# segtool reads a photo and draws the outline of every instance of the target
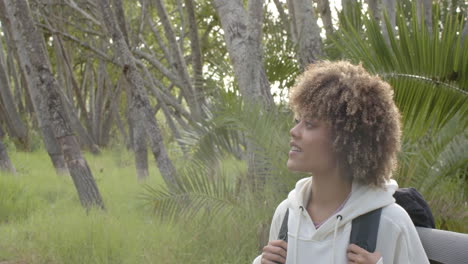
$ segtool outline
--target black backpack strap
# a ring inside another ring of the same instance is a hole
[[[382,208],[377,209],[360,216],[356,218],[352,221],[352,228],[350,238],[350,242],[359,246],[372,253],[375,251],[377,239],[377,235],[379,227],[380,219]],[[283,241],[288,242],[288,225],[289,209],[287,209],[282,222],[278,236],[278,239]]]
[[[281,225],[278,237],[279,240],[284,240],[282,241],[288,242],[288,223],[289,209],[287,209]]]
[[[289,212],[289,208],[288,208],[285,213],[280,229],[278,236],[278,239],[283,241],[288,242],[288,222]],[[280,264],[279,262],[275,262],[275,263]]]
[[[377,236],[382,208],[377,209],[369,212],[356,218],[352,222],[352,228],[350,238],[350,244],[352,243],[357,245],[362,248],[372,253],[374,252],[376,248]]]

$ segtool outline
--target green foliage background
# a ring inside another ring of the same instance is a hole
[[[7,139],[6,146],[19,175],[0,173],[0,260],[35,263],[249,263],[258,254],[275,208],[302,175],[290,173],[286,168],[289,129],[293,119],[284,99],[268,111],[256,105],[246,105],[240,98],[234,81],[229,83],[229,89],[220,89],[233,74],[222,38],[213,33],[202,48],[211,74],[205,84],[209,90],[207,119],[196,127],[184,131],[182,141],[188,151],[183,153],[167,128],[165,134],[170,156],[180,174],[181,191],[169,194],[154,163],[150,161],[150,178],[144,183],[136,182],[133,154],[126,151],[121,139],[115,137],[110,148],[98,156],[86,155],[108,210],[84,212],[81,207],[69,176],[57,176],[44,150],[36,143],[33,152],[18,152]],[[363,64],[365,68],[391,83],[395,90],[395,99],[403,114],[404,136],[399,169],[395,175],[401,187],[414,186],[422,193],[432,208],[438,228],[467,233],[468,157],[467,113],[468,107],[468,39],[461,41],[460,34],[466,20],[457,13],[447,11],[445,7],[434,6],[432,34],[421,26],[411,5],[400,6],[397,22],[399,30],[389,36],[388,43],[380,32],[380,28],[359,5],[339,15],[339,28],[333,37],[325,42],[326,59],[344,59]],[[270,81],[284,96],[299,72],[294,56],[294,45],[288,41],[286,33],[277,26],[270,13],[266,15],[264,32],[265,66]],[[247,139],[257,143],[258,164],[268,169],[253,182],[248,178],[245,151]],[[203,2],[197,14],[202,27],[220,24],[208,2]]]

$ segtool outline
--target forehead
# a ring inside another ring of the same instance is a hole
[[[308,112],[302,111],[300,112],[294,112],[294,118],[300,120],[304,119],[307,120],[322,120],[322,118],[319,118],[319,116],[312,112],[306,111]]]

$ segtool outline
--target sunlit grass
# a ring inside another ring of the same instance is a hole
[[[147,200],[141,198],[146,184],[153,186],[164,184],[153,159],[149,158],[149,177],[145,183],[138,182],[134,167],[133,155],[124,149],[104,151],[97,156],[86,153],[85,156],[92,171],[106,206],[106,211],[94,210],[86,212],[81,206],[70,176],[56,174],[47,154],[43,151],[29,153],[10,151],[10,157],[18,172],[16,176],[0,172],[0,261],[20,261],[31,264],[60,263],[74,264],[83,263],[169,263],[250,263],[258,252],[259,244],[258,236],[261,224],[266,231],[275,207],[287,194],[278,194],[266,195],[267,201],[252,196],[251,207],[241,208],[233,214],[211,214],[189,218],[185,216],[171,222],[162,220],[152,212]],[[454,192],[464,181],[445,184],[434,193],[425,196],[432,208],[439,228],[449,228],[453,231],[466,232],[466,226],[458,220],[467,217],[443,214],[451,204],[458,203],[463,207],[463,192]],[[214,170],[219,170],[229,177],[245,173],[247,169],[245,163],[231,159],[227,159],[212,166]],[[175,157],[177,167],[182,165],[184,159]],[[245,191],[241,196],[248,195]]]
[[[94,263],[98,264],[113,263],[249,263],[257,252],[257,240],[256,236],[257,222],[255,215],[222,217],[210,216],[189,221],[163,222],[156,217],[139,197],[143,190],[143,184],[163,184],[154,161],[150,158],[149,179],[144,183],[139,183],[135,174],[133,156],[125,150],[121,151],[103,151],[102,155],[94,156],[90,154],[85,155],[97,183],[106,206],[106,211],[92,210],[87,213],[81,206],[69,175],[57,175],[46,153],[41,151],[31,153],[11,152],[10,156],[18,171],[17,175],[0,173],[0,261],[23,261],[27,263]],[[223,170],[235,171],[236,164],[227,162]]]

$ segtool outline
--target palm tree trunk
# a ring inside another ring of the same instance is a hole
[[[137,179],[141,182],[148,178],[149,173],[148,172],[148,155],[146,138],[146,134],[144,130],[144,124],[140,124],[136,123],[132,128],[133,129],[134,137],[133,148],[135,156],[135,163],[137,174]],[[138,113],[134,113],[135,116]]]
[[[368,9],[372,15],[375,20],[376,20],[378,24],[380,24],[382,20],[381,0],[366,0],[366,1],[368,5]]]
[[[122,3],[122,0],[113,0],[113,2],[115,6],[116,16],[117,22],[121,31],[128,46],[132,46],[131,45],[128,32],[129,31],[128,28],[125,18],[125,14]]]
[[[10,136],[17,138],[19,142],[23,145],[23,148],[27,146],[28,142],[27,130],[16,109],[11,91],[10,83],[8,78],[3,50],[2,44],[0,40],[0,92],[1,110],[5,116],[6,122],[10,131],[12,132]]]
[[[82,145],[86,146],[93,154],[99,154],[100,152],[99,148],[93,138],[83,126],[80,121],[76,110],[65,94],[61,93],[63,105],[67,115],[67,117],[70,121],[71,125],[78,135],[79,138]]]
[[[0,170],[14,174],[16,174],[16,171],[9,157],[4,144],[3,143],[3,139],[4,133],[2,128],[0,125]]]
[[[21,78],[22,86],[26,87],[25,92],[26,104],[26,108],[31,115],[32,120],[38,119],[39,127],[41,132],[45,147],[52,162],[57,174],[66,174],[68,171],[64,157],[59,144],[53,133],[52,127],[50,120],[49,114],[47,111],[43,112],[44,116],[40,114],[34,109],[33,96],[31,95],[34,81],[29,74],[25,74],[31,69],[26,69],[25,64],[21,63],[29,60],[29,56],[26,51],[26,49],[22,46],[24,43],[20,42],[22,37],[18,30],[12,24],[17,22],[14,19],[9,17],[13,14],[8,12],[5,8],[0,8],[0,19],[8,22],[4,22],[5,36],[12,43],[10,45],[13,50],[21,70],[20,74]],[[44,99],[40,93],[35,100],[42,102]],[[40,122],[39,119],[43,119]]]
[[[327,37],[332,35],[334,30],[333,28],[332,19],[332,15],[331,13],[329,0],[318,0],[318,11],[322,20],[326,33]]]
[[[13,103],[16,104],[19,113],[25,112],[25,108],[22,100],[23,96],[21,91],[22,87],[17,74],[16,67],[15,62],[14,64],[13,58],[15,53],[14,49],[10,43],[11,43],[8,32],[7,28],[3,25],[0,29],[4,34],[3,36],[5,40],[6,44],[6,63],[5,67],[7,70],[7,76],[10,76],[10,83],[12,82],[15,84],[10,86],[16,87],[14,97]],[[3,56],[3,52],[1,55]],[[1,11],[0,14],[1,16]]]
[[[322,48],[322,41],[320,35],[320,28],[318,27],[317,20],[312,4],[310,0],[288,0],[289,6],[293,10],[290,11],[292,23],[294,24],[296,39],[295,43],[298,47],[297,54],[297,58],[303,70],[308,65],[314,62],[323,55]]]
[[[35,110],[40,124],[49,118],[52,125],[54,134],[61,147],[68,168],[78,193],[82,205],[88,209],[93,206],[104,209],[104,205],[96,184],[86,161],[82,156],[79,146],[70,126],[69,121],[66,117],[58,89],[58,85],[49,67],[49,61],[46,50],[42,44],[42,37],[37,30],[29,9],[28,3],[24,0],[10,1],[12,0],[0,0],[0,11],[4,14],[2,22],[17,32],[19,37],[15,39],[15,43],[20,54],[20,64],[27,77],[33,104]]]
[[[282,3],[278,0],[273,0],[274,3],[276,7],[283,25],[284,29],[291,38],[292,39],[290,24],[290,22],[286,14]]]
[[[169,16],[162,0],[155,0],[154,3],[156,8],[165,32],[167,38],[170,45],[170,50],[175,67],[179,74],[182,84],[181,90],[183,94],[185,99],[191,110],[193,116],[197,119],[202,117],[202,112],[201,107],[196,99],[198,96],[195,91],[191,83],[190,78],[188,72],[187,66],[183,57],[182,51],[177,43],[175,34],[169,19]]]
[[[239,86],[243,99],[247,105],[259,102],[263,104],[264,109],[268,109],[270,105],[274,104],[270,89],[270,85],[263,65],[262,36],[263,12],[263,0],[249,0],[247,12],[244,8],[241,0],[215,0],[213,3],[220,19],[222,27],[224,31],[224,36],[231,61],[233,65],[235,76]],[[259,151],[257,144],[251,140],[247,140],[247,151],[248,173],[252,186],[263,186],[263,181],[262,176],[268,173],[268,169],[258,162],[259,155],[255,153]]]
[[[189,34],[191,50],[193,76],[192,81],[199,107],[206,105],[203,86],[204,85],[203,72],[203,57],[201,51],[198,31],[198,27],[197,22],[195,16],[195,9],[193,0],[185,0],[186,9],[188,17],[189,30]]]
[[[131,99],[133,98],[129,98],[127,105],[128,105],[129,113],[128,117],[129,123],[129,130],[131,131],[132,139],[133,141],[130,142],[134,154],[136,171],[138,180],[142,181],[148,177],[148,159],[146,135],[145,130],[145,126],[141,122],[139,118],[139,114],[133,106]],[[131,94],[131,88],[126,85],[127,94]]]
[[[137,114],[133,125],[145,127],[146,134],[149,138],[151,149],[158,164],[158,167],[164,180],[171,191],[177,188],[176,175],[176,170],[168,156],[163,141],[160,129],[152,110],[145,90],[143,84],[143,80],[136,66],[135,59],[132,55],[117,24],[115,17],[110,7],[108,0],[100,0],[99,4],[103,17],[104,22],[113,40],[116,54],[119,54],[123,72],[130,88],[131,106],[133,112]]]
[[[214,5],[220,18],[222,27],[224,31],[224,36],[231,61],[233,65],[235,76],[239,86],[241,93],[245,101],[255,101],[262,102],[266,106],[273,104],[273,99],[270,91],[270,87],[263,64],[261,42],[261,36],[263,16],[262,0],[253,0],[249,1],[249,15],[243,7],[242,1],[238,0],[214,0]]]

